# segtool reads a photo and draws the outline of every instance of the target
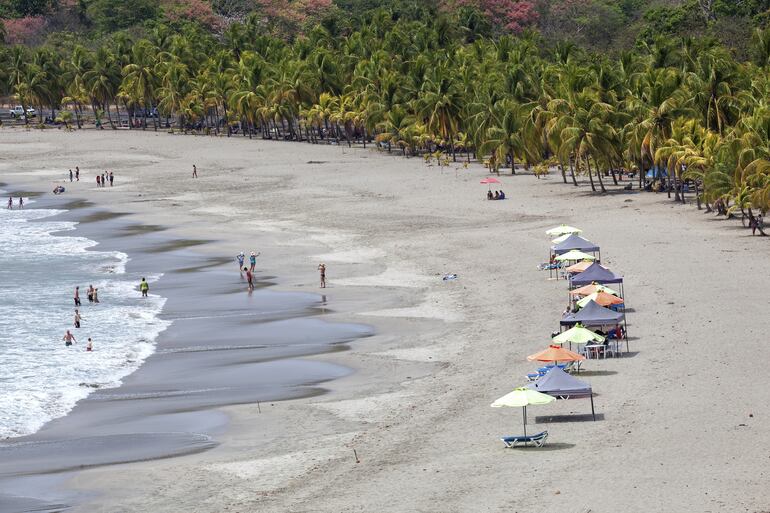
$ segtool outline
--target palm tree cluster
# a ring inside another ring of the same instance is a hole
[[[163,121],[180,129],[318,143],[359,144],[375,143],[384,151],[397,151],[407,157],[440,152],[448,159],[477,159],[493,169],[558,169],[564,182],[578,185],[578,177],[586,177],[593,190],[603,192],[625,174],[636,173],[640,183],[651,171],[657,187],[680,201],[693,186],[698,203],[727,214],[740,211],[749,217],[770,210],[770,32],[757,30],[755,62],[737,62],[729,50],[710,41],[665,39],[614,56],[590,54],[568,42],[549,47],[535,35],[468,41],[442,17],[432,21],[395,20],[384,11],[359,30],[337,39],[320,25],[290,43],[264,34],[255,18],[230,25],[220,38],[190,26],[175,32],[162,24],[138,41],[121,34],[96,49],[77,46],[65,51],[43,46],[34,50],[19,46],[2,48],[0,71],[5,92],[24,106],[73,113],[79,128],[86,110],[105,116],[110,127],[127,115],[130,128],[158,129]]]

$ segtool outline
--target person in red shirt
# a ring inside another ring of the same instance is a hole
[[[254,287],[253,282],[253,275],[252,271],[248,268],[244,267],[244,271],[246,272],[246,276],[248,284],[248,288],[249,292],[253,291]]]

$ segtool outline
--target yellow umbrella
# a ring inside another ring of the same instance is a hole
[[[504,407],[523,407],[523,414],[524,436],[526,436],[526,407],[529,405],[541,405],[550,403],[556,400],[555,397],[525,388],[516,388],[516,389],[493,402],[490,406],[495,408]]]
[[[560,236],[566,234],[575,234],[582,233],[581,229],[563,224],[561,225],[550,229],[545,232],[547,235],[554,236]]]

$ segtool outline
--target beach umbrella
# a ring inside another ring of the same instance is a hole
[[[594,262],[587,260],[585,260],[572,265],[566,268],[567,273],[580,273],[586,270]]]
[[[601,291],[599,292],[595,292],[583,298],[576,303],[581,308],[593,300],[601,306],[606,307],[613,305],[623,304],[624,300],[617,296],[610,294],[606,292]]]
[[[585,360],[585,357],[577,353],[568,350],[558,345],[550,345],[547,349],[526,357],[529,361],[552,362],[554,363]]]
[[[506,407],[519,407],[523,408],[523,416],[524,436],[526,436],[526,424],[527,420],[526,409],[528,405],[542,405],[550,403],[556,400],[555,397],[525,388],[518,388],[493,402],[490,406],[495,408]]]
[[[575,325],[575,326],[553,338],[552,342],[555,344],[561,345],[565,343],[573,343],[577,345],[584,344],[594,341],[599,342],[603,342],[606,338],[586,328],[579,324]]]
[[[578,228],[562,224],[562,225],[555,227],[550,229],[545,232],[548,235],[553,236],[557,236],[582,233],[582,230]]]
[[[551,241],[554,244],[558,244],[562,242],[568,238],[571,234],[564,234],[560,236],[555,238]]]
[[[555,257],[555,261],[577,261],[582,260],[591,261],[595,260],[595,257],[589,254],[583,252],[579,250],[572,250]]]
[[[618,292],[610,288],[600,284],[594,283],[580,287],[569,292],[570,295],[575,296],[587,296],[592,294],[596,292],[605,292],[613,295],[618,296]]]
[[[482,184],[486,184],[489,186],[489,190],[491,190],[491,184],[499,184],[501,183],[498,179],[491,177],[483,179],[479,182]]]

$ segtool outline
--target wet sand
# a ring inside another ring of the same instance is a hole
[[[58,218],[79,221],[78,229],[65,235],[84,236],[99,241],[99,250],[121,250],[129,255],[128,269],[147,269],[165,275],[152,286],[152,291],[168,299],[160,317],[174,322],[158,339],[155,353],[119,387],[102,389],[98,383],[80,384],[95,390],[88,398],[79,402],[69,415],[53,420],[35,434],[0,442],[0,512],[61,510],[62,501],[50,502],[44,498],[54,493],[51,486],[42,486],[38,477],[106,465],[159,459],[200,452],[217,446],[216,435],[226,426],[226,416],[212,410],[226,405],[276,401],[322,394],[324,382],[349,374],[351,369],[330,363],[307,360],[301,357],[346,349],[346,344],[373,333],[366,325],[326,322],[320,312],[324,302],[319,294],[272,291],[272,283],[263,277],[252,294],[247,294],[244,280],[232,264],[233,258],[211,258],[191,250],[209,241],[169,238],[161,234],[167,227],[118,220],[127,214],[114,214],[82,201],[68,201],[71,210]],[[46,199],[33,206],[57,208],[57,199]],[[71,504],[83,499],[70,493]],[[20,497],[18,491],[27,489],[30,496]]]
[[[221,408],[214,449],[174,458],[94,468],[65,476],[51,502],[74,492],[80,499],[73,511],[219,512],[224,510],[272,512],[539,511],[613,512],[618,511],[764,511],[770,502],[767,475],[770,400],[761,382],[770,321],[765,298],[770,282],[766,269],[767,239],[753,238],[730,222],[669,201],[664,194],[621,193],[599,196],[561,183],[561,177],[500,176],[508,200],[488,203],[481,168],[427,166],[421,161],[343,147],[104,130],[77,133],[1,132],[0,147],[15,164],[0,171],[3,180],[52,181],[77,162],[83,170],[111,168],[117,176],[114,191],[83,184],[72,192],[117,212],[131,212],[131,222],[168,226],[166,240],[208,240],[212,243],[176,251],[203,253],[202,260],[179,265],[191,270],[219,257],[251,249],[264,251],[257,265],[273,289],[295,293],[318,292],[316,265],[327,263],[330,286],[314,308],[322,320],[373,325],[376,334],[353,342],[348,351],[330,351],[306,359],[356,370],[324,385],[326,394],[267,404],[243,404]],[[596,393],[597,422],[561,422],[564,416],[586,414],[586,401],[562,401],[530,411],[530,428],[551,432],[545,450],[505,450],[498,438],[521,431],[521,412],[489,408],[491,402],[522,383],[534,366],[525,357],[545,347],[566,303],[565,283],[548,281],[536,268],[549,251],[545,230],[562,222],[578,226],[602,248],[603,263],[625,276],[632,352],[623,358],[587,361],[584,376]],[[214,413],[193,409],[191,426]],[[198,165],[200,180],[189,179],[192,162]],[[442,282],[442,273],[458,273],[457,281]],[[154,262],[169,253],[147,253]]]

